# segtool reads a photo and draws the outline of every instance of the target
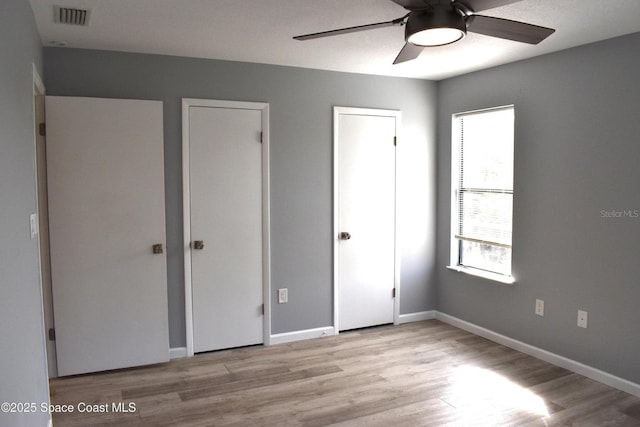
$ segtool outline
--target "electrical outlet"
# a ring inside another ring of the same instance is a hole
[[[281,304],[288,303],[288,289],[286,288],[281,288],[279,289],[278,290],[278,303]]]
[[[588,313],[587,312],[582,310],[578,310],[578,313],[577,326],[584,328],[587,328]]]
[[[544,316],[544,301],[539,299],[536,299],[535,306],[535,314],[539,316]]]

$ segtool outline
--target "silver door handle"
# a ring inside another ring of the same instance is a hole
[[[339,236],[340,238],[340,240],[350,240],[351,238],[351,234],[348,232],[341,232]]]

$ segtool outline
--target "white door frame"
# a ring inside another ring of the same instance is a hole
[[[43,97],[42,104],[44,110],[44,98],[46,94],[45,87],[35,65],[32,63],[33,93],[34,135],[34,164],[36,188],[36,209],[38,224],[37,233],[39,272],[40,283],[41,285],[42,311],[44,326],[44,334],[45,348],[47,356],[47,374],[48,378],[57,377],[57,362],[55,354],[55,343],[49,344],[48,328],[54,328],[54,324],[50,324],[46,313],[52,313],[53,308],[51,280],[45,283],[45,277],[44,272],[45,264],[50,263],[50,260],[44,260],[41,248],[42,232],[40,225],[43,207],[40,204],[47,201],[41,200],[39,189],[41,180],[46,180],[46,176],[41,176],[41,171],[38,167],[39,161],[38,151],[39,137],[44,135],[39,135],[39,123],[37,123],[36,110],[37,97]],[[46,118],[44,118],[42,123],[46,123]]]
[[[270,279],[270,185],[269,158],[269,103],[182,98],[182,158],[183,180],[183,235],[185,294],[186,344],[187,356],[194,356],[193,329],[193,313],[191,263],[192,250],[190,245],[191,239],[190,149],[189,120],[190,107],[203,107],[258,110],[262,112],[262,196],[263,282],[263,301],[264,305],[263,328],[263,345],[270,345],[271,322]]]
[[[53,304],[51,296],[51,282],[45,284],[43,278],[43,263],[40,245],[41,236],[39,227],[38,226],[37,235],[39,276],[41,299],[42,303],[41,310],[43,325],[43,348],[45,352],[44,368],[47,379],[47,399],[46,403],[50,405],[50,378],[57,377],[57,362],[55,356],[47,349],[48,339],[48,326],[52,327],[55,325],[48,325],[45,310],[45,305],[47,305],[47,310],[53,310]],[[34,147],[34,164],[35,180],[36,208],[37,218],[39,223],[41,209],[38,189],[39,179],[38,162],[38,157],[37,150],[39,126],[36,122],[36,97],[46,95],[46,89],[34,63],[32,63],[33,101]],[[51,413],[49,415],[48,425],[52,425]],[[49,286],[45,293],[44,286]],[[48,368],[51,363],[52,369]],[[51,346],[55,349],[55,345]]]
[[[334,284],[333,288],[334,300],[334,324],[335,334],[339,334],[339,297],[340,293],[339,268],[339,216],[340,212],[339,197],[339,152],[339,115],[358,115],[373,116],[394,117],[396,125],[396,141],[400,141],[401,119],[401,112],[396,110],[388,110],[333,106],[333,126],[334,130],[333,145],[333,217],[333,272]],[[395,198],[394,203],[396,210],[394,229],[395,239],[394,262],[394,284],[395,290],[393,322],[399,325],[399,307],[401,290],[400,281],[400,248],[398,236],[398,220],[397,209],[398,193],[397,189],[398,163],[398,149],[396,144],[395,169]]]

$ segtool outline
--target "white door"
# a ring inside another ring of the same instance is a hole
[[[334,112],[336,148],[336,232],[336,285],[338,289],[338,330],[346,330],[394,322],[395,254],[396,249],[395,228],[395,146],[396,128],[399,112],[394,112],[336,107]]]
[[[222,106],[192,106],[188,107],[188,138],[190,209],[190,251],[193,324],[193,349],[198,352],[263,343],[263,186],[262,177],[263,147],[261,142],[263,111],[259,108],[229,108]]]
[[[61,376],[163,362],[169,358],[166,270],[165,253],[154,253],[153,244],[165,245],[165,224],[162,102],[148,101],[63,97],[46,97],[47,139],[47,161],[51,263],[58,372]]]

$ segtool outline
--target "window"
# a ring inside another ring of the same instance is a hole
[[[452,144],[452,207],[451,268],[512,284],[511,270],[513,198],[514,120],[514,106],[496,108],[453,115]]]

